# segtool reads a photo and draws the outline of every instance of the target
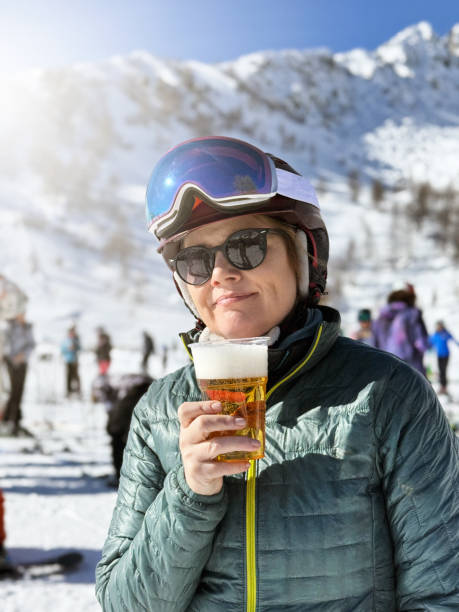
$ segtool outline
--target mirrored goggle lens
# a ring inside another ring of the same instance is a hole
[[[186,248],[179,252],[175,260],[176,271],[187,284],[200,285],[208,281],[212,275],[215,261],[215,252],[219,250],[223,251],[226,258],[236,268],[247,270],[255,268],[262,263],[265,257],[267,248],[266,235],[268,230],[242,230],[231,235],[222,245],[211,248],[196,246]]]
[[[277,180],[273,167],[265,153],[249,144],[235,139],[220,137],[191,140],[175,147],[160,160],[153,171],[147,189],[147,215],[149,223],[155,218],[169,211],[173,204],[178,191],[186,183],[193,183],[212,198],[217,199],[253,194],[270,194],[276,190]]]

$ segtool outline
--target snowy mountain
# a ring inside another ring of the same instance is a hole
[[[372,52],[360,49],[334,54],[325,49],[256,52],[231,62],[210,65],[192,61],[161,60],[142,51],[96,63],[16,75],[3,85],[0,127],[5,143],[1,150],[0,203],[0,243],[1,271],[17,282],[30,294],[30,314],[40,339],[58,340],[71,319],[78,319],[84,340],[91,341],[95,326],[103,322],[120,344],[138,345],[143,327],[167,341],[192,323],[145,228],[143,205],[145,185],[154,163],[171,145],[196,135],[223,134],[248,139],[268,151],[284,157],[316,183],[332,244],[328,302],[341,308],[346,326],[353,324],[357,307],[379,307],[390,288],[409,279],[416,287],[429,324],[441,316],[458,328],[459,281],[454,268],[459,252],[459,22],[445,37],[438,37],[427,22],[409,27]]]
[[[89,401],[96,368],[91,348],[96,324],[105,324],[116,346],[111,371],[116,375],[139,369],[141,329],[152,331],[158,345],[174,340],[177,332],[193,324],[145,227],[143,202],[146,182],[156,160],[171,146],[194,135],[223,134],[247,139],[286,159],[315,182],[331,240],[328,302],[342,310],[344,332],[353,328],[358,307],[381,307],[389,290],[413,282],[429,329],[441,317],[459,338],[459,278],[456,271],[459,255],[459,23],[445,37],[438,37],[426,22],[404,30],[374,51],[356,49],[335,55],[325,49],[265,51],[216,65],[160,60],[142,51],[102,62],[18,75],[2,85],[0,127],[4,143],[0,150],[0,271],[18,283],[30,296],[29,313],[40,345],[32,357],[23,405],[24,423],[37,438],[3,438],[0,483],[5,494],[8,550],[13,562],[79,549],[85,561],[73,574],[2,583],[2,611],[17,612],[28,609],[67,612],[100,610],[94,595],[94,572],[107,531],[116,495],[105,478],[112,473],[105,407]],[[64,372],[57,343],[72,320],[77,320],[84,348],[80,361],[83,399],[64,400]],[[459,424],[459,348],[453,344],[450,369],[452,398],[441,397],[450,423]],[[158,377],[184,363],[183,350],[170,350],[167,368],[158,352],[151,360],[151,374]],[[426,359],[436,388],[435,355],[428,351]]]

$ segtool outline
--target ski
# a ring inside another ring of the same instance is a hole
[[[0,580],[5,579],[40,578],[56,574],[67,573],[77,568],[83,559],[83,555],[75,550],[71,552],[35,560],[27,560],[16,562],[6,562],[0,566]]]

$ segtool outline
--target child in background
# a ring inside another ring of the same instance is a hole
[[[353,331],[350,335],[352,339],[361,341],[369,345],[373,345],[373,341],[371,312],[369,309],[366,308],[359,310],[358,315],[359,328]]]
[[[430,344],[436,350],[439,373],[440,385],[439,394],[443,394],[448,395],[447,384],[448,386],[447,373],[447,369],[450,353],[448,345],[448,342],[453,341],[459,346],[459,343],[445,327],[443,321],[438,321],[436,324],[436,332],[429,337]]]

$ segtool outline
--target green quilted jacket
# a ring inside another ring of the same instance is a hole
[[[177,411],[182,402],[201,399],[192,364],[154,383],[136,408],[125,453],[118,497],[102,558],[97,568],[96,592],[104,611],[278,612],[432,610],[459,610],[459,561],[458,444],[430,385],[420,374],[393,356],[339,335],[339,314],[329,308],[321,308],[324,320],[316,329],[311,342],[296,343],[301,355],[268,391],[265,459],[253,462],[248,473],[225,478],[222,491],[213,497],[194,494],[185,481],[178,444],[179,427]]]

